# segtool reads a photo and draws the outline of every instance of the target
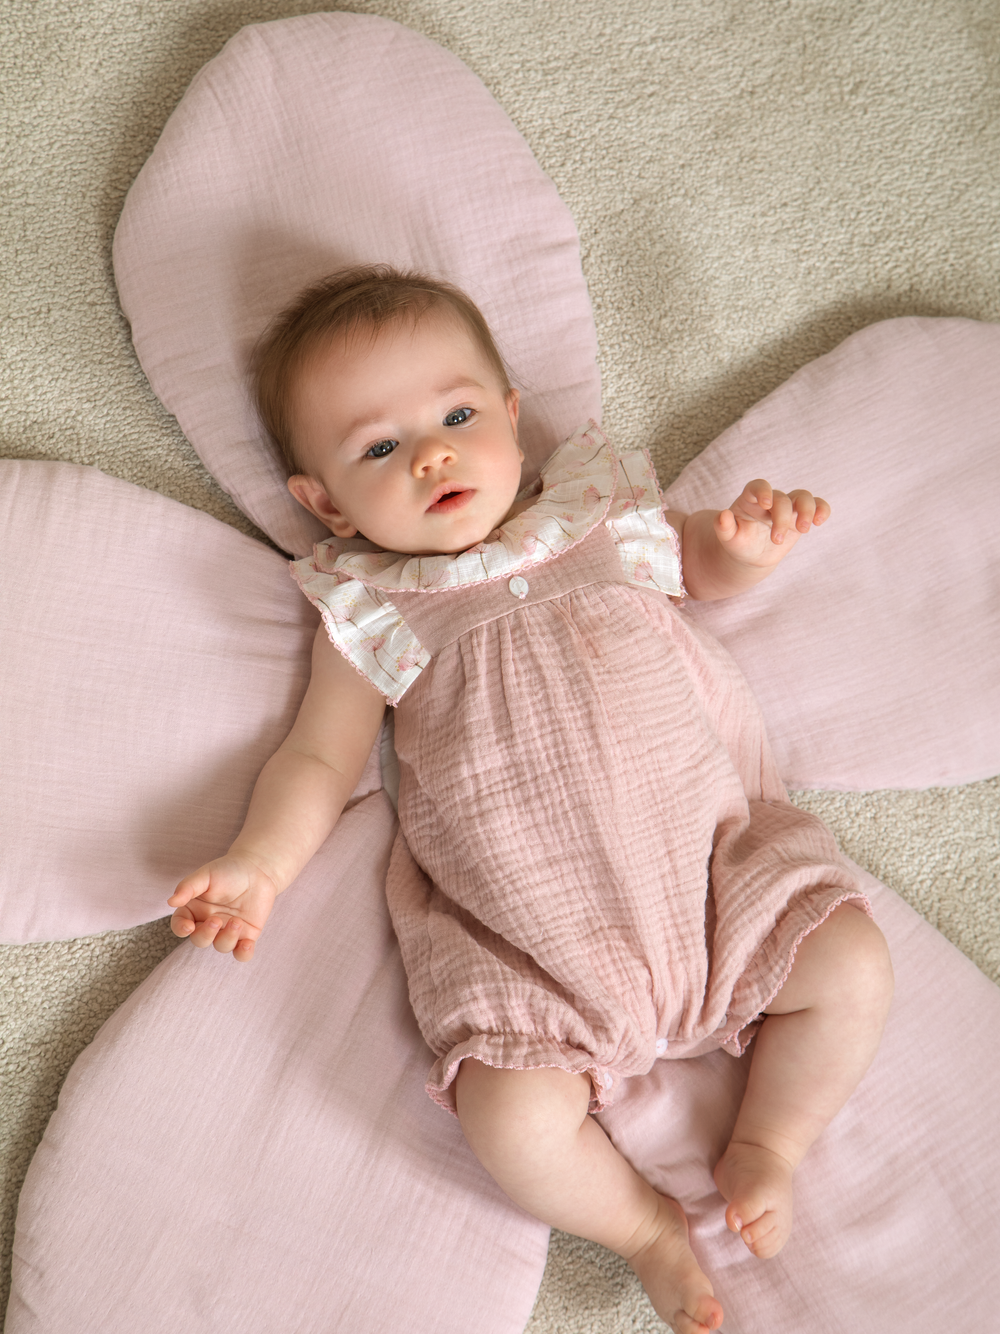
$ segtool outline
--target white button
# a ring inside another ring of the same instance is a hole
[[[605,1071],[602,1076],[602,1082],[603,1086],[606,1090],[611,1088],[613,1081],[611,1074]]]
[[[662,1037],[656,1040],[655,1048],[657,1056],[663,1056],[666,1052],[668,1048],[668,1038]]]
[[[508,587],[511,593],[520,599],[525,598],[529,590],[529,586],[526,580],[520,576],[516,576],[509,581]]]

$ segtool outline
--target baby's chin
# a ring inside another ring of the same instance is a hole
[[[392,552],[416,557],[446,555],[456,555],[473,548],[486,541],[496,539],[499,529],[495,528],[483,538],[468,542],[464,542],[460,545],[419,548],[414,548],[403,552],[398,544],[381,544],[375,539],[370,539],[359,531],[355,535],[354,540],[368,543],[379,551]]]
[[[502,526],[521,511],[531,501],[513,504],[504,511],[502,517],[491,522],[489,527],[480,533],[478,529],[473,529],[471,536],[467,533],[459,540],[452,544],[410,548],[404,553],[415,556],[456,555],[486,543],[497,540]],[[402,550],[398,544],[382,544],[377,537],[368,537],[359,530],[356,534],[357,539],[368,542],[383,551],[395,552]]]

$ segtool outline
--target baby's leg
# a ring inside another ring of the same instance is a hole
[[[514,1201],[537,1218],[560,1229],[603,1244],[625,1258],[638,1275],[658,1314],[672,1325],[677,1334],[701,1334],[720,1327],[723,1311],[689,1247],[687,1222],[678,1203],[660,1195],[633,1170],[587,1112],[591,1091],[588,1078],[556,1069],[520,1070],[493,1069],[471,1058],[462,1062],[456,1084],[457,1110],[468,1141],[486,1169]]]
[[[873,1059],[881,1037],[893,990],[892,970],[884,937],[868,916],[848,903],[842,905],[800,942],[789,976],[769,1008],[756,1040],[747,1088],[729,1146],[714,1170],[716,1184],[728,1203],[726,1221],[758,1258],[770,1258],[783,1246],[791,1228],[793,1171],[816,1138],[850,1096]]]

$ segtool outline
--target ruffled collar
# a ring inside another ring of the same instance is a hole
[[[519,500],[538,492],[531,504],[476,545],[461,553],[416,556],[379,550],[357,541],[348,542],[334,537],[316,545],[312,562],[314,572],[334,575],[340,583],[355,580],[375,589],[407,591],[438,591],[497,579],[547,561],[576,545],[606,517],[615,491],[618,463],[600,428],[591,420],[560,446],[541,470],[540,480],[520,494]]]

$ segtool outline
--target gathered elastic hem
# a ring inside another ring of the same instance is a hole
[[[606,1067],[599,1064],[587,1053],[552,1039],[521,1033],[485,1033],[471,1036],[436,1061],[429,1074],[425,1088],[432,1100],[451,1114],[457,1116],[454,1082],[462,1061],[469,1058],[476,1059],[493,1068],[519,1070],[554,1068],[587,1076],[591,1082],[591,1095],[588,1112],[600,1112],[612,1103],[622,1083],[622,1077]]]
[[[790,975],[798,948],[804,938],[825,922],[835,909],[847,902],[853,903],[874,920],[874,916],[868,897],[860,891],[841,892],[826,904],[822,913],[797,932],[788,951],[783,969],[777,981],[768,984],[764,999],[754,1006],[755,1013],[741,1022],[737,1019],[736,1026],[721,1035],[720,1044],[724,1050],[737,1057],[741,1056],[757,1033],[765,1017],[762,1013],[775,998]]]

